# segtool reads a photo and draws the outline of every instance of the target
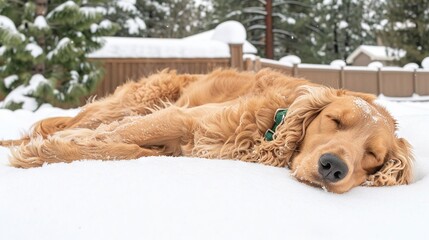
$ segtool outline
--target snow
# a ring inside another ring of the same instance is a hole
[[[138,11],[136,7],[135,8],[136,1],[134,0],[116,0],[116,5],[120,8],[125,12],[137,13]]]
[[[279,59],[280,62],[287,63],[292,65],[296,64],[300,64],[301,63],[301,59],[297,56],[293,55],[287,55],[289,56],[285,56]]]
[[[64,48],[69,44],[73,42],[67,37],[65,37],[60,40],[55,48],[47,54],[47,58],[50,59],[56,55],[57,55],[60,50]]]
[[[403,22],[395,22],[394,25],[393,29],[396,31],[399,31],[408,29],[412,28],[416,28],[416,24],[408,19]]]
[[[128,30],[129,34],[138,34],[140,30],[142,30],[146,29],[146,25],[144,21],[140,18],[138,17],[134,17],[136,18],[131,18],[126,20],[125,26]]]
[[[105,44],[102,48],[88,55],[91,58],[142,58],[140,57],[147,58],[226,58],[230,57],[230,53],[229,46],[225,43],[217,41],[191,41],[193,40],[185,41],[178,39],[143,38],[110,37],[103,37]]]
[[[392,72],[392,71],[405,72],[411,73],[414,72],[414,69],[407,68],[403,68],[396,66],[384,66],[380,69],[383,71],[387,71]]]
[[[183,38],[183,40],[188,41],[192,40],[193,41],[200,41],[213,40],[213,37],[215,30],[211,30],[207,31],[190,36]],[[250,42],[246,41],[243,44],[243,53],[253,54],[257,54],[257,50]]]
[[[217,26],[216,29],[191,36],[181,39],[140,38],[112,37],[103,37],[102,40],[105,44],[102,48],[88,55],[91,58],[226,58],[230,57],[230,52],[228,44],[243,44],[243,53],[257,53],[257,49],[246,40],[246,31],[241,23],[234,21],[227,21]],[[144,21],[139,18],[134,18],[125,22],[130,34],[136,34],[138,31],[146,28]],[[90,26],[90,30],[94,33],[102,24],[98,25],[94,24]]]
[[[421,239],[428,234],[427,223],[429,212],[429,155],[427,125],[429,121],[429,102],[398,102],[379,99],[378,103],[387,107],[399,122],[399,136],[407,138],[414,147],[416,158],[415,168],[416,176],[415,182],[407,186],[373,188],[369,187],[358,187],[342,195],[330,193],[300,183],[292,177],[287,169],[242,162],[179,157],[147,157],[132,161],[80,161],[69,164],[54,164],[32,169],[17,169],[7,165],[8,150],[0,146],[0,239],[190,239]],[[0,110],[0,131],[2,139],[16,138],[34,122],[46,117],[61,116],[74,116],[78,110],[65,110],[49,107],[43,107],[36,112]]]
[[[33,58],[37,58],[39,56],[43,53],[43,49],[40,46],[35,43],[30,43],[26,45],[25,50],[30,52],[33,57]]]
[[[90,25],[90,29],[91,33],[94,33],[98,31],[98,29],[108,29],[112,27],[112,22],[110,20],[106,19],[102,20],[99,24],[94,23]]]
[[[79,11],[85,15],[87,17],[91,17],[93,18],[97,16],[97,14],[106,15],[107,13],[107,12],[106,8],[98,6],[96,7],[80,7]]]
[[[112,24],[112,22],[110,20],[106,19],[102,21],[101,21],[99,25],[99,27],[107,29],[107,28],[111,28]]]
[[[44,16],[40,15],[36,17],[34,21],[34,25],[39,29],[44,29],[49,27]]]
[[[343,29],[348,27],[349,24],[345,21],[343,20],[339,22],[338,25],[339,29]]]
[[[13,32],[17,32],[15,25],[11,19],[5,16],[1,15],[0,16],[0,28],[3,28]]]
[[[341,67],[345,67],[347,65],[345,61],[341,59],[335,59],[337,60],[333,60],[330,64],[332,66]]]
[[[65,10],[67,8],[71,8],[69,9],[75,8],[79,8],[79,6],[74,2],[69,0],[59,5],[51,11],[49,13],[47,16],[48,19],[52,18],[54,15]]]
[[[333,70],[337,70],[341,69],[341,67],[337,65],[332,65],[316,64],[299,64],[298,67],[301,68],[309,68],[324,69]]]
[[[227,21],[220,24],[216,27],[214,33],[212,37],[212,39],[221,41],[226,43],[237,44],[244,43],[246,40],[247,36],[245,27],[239,22],[230,20],[232,21]]]
[[[359,71],[378,71],[378,68],[371,67],[365,66],[346,66],[342,69],[346,70]]]
[[[383,67],[383,63],[379,61],[374,61],[368,64],[369,69],[370,68],[381,68]]]
[[[420,66],[416,63],[408,63],[402,67],[405,69],[412,70],[420,68],[418,67]]]
[[[429,69],[429,57],[427,57],[423,59],[421,63],[422,68],[425,69]]]
[[[5,78],[4,79],[4,85],[6,88],[10,88],[10,87],[13,83],[14,82],[20,78],[15,74],[13,75],[11,75]]]
[[[9,103],[15,102],[16,103],[23,103],[22,108],[31,111],[33,111],[37,109],[38,105],[37,101],[33,98],[28,95],[32,94],[41,84],[50,84],[49,82],[43,75],[39,74],[34,74],[30,80],[28,85],[21,85],[16,88],[9,93],[6,97],[3,102],[0,102],[0,107],[4,107]]]
[[[289,67],[293,67],[293,64],[289,62],[282,62],[270,59],[264,58],[260,58],[260,62],[262,63],[266,63],[276,65]]]
[[[361,53],[363,53],[369,56],[371,60],[376,61],[386,61],[397,60],[405,56],[407,52],[401,49],[395,49],[388,47],[383,46],[379,46],[361,45],[348,56],[346,62],[348,63],[352,63],[357,56]]]
[[[93,22],[90,26],[90,29],[91,33],[95,33],[98,29],[98,24],[94,23]]]
[[[425,95],[421,96],[415,93],[410,97],[393,97],[385,96],[382,94],[379,95],[378,98],[385,101],[405,102],[429,102],[429,95]]]

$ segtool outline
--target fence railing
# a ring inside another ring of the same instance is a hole
[[[248,58],[244,60],[244,69],[249,70],[258,71],[259,69],[267,67],[278,70],[284,73],[292,76],[305,78],[313,82],[336,88],[342,88],[350,90],[375,94],[377,95],[382,94],[391,97],[410,97],[414,94],[423,95],[429,95],[429,70],[418,69],[412,70],[391,67],[381,68],[357,67],[350,66],[338,67],[326,65],[308,64],[296,64],[292,66],[276,61],[256,57],[252,59]]]

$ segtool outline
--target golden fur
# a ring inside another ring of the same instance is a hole
[[[209,158],[236,159],[248,162],[255,162],[280,167],[288,166],[299,181],[334,192],[341,193],[359,185],[379,186],[405,184],[410,183],[412,178],[412,157],[409,144],[395,135],[396,127],[395,121],[384,108],[374,103],[373,95],[333,89],[311,83],[305,80],[290,77],[269,69],[264,69],[256,73],[218,70],[206,75],[181,75],[166,70],[136,82],[130,82],[118,88],[112,96],[88,103],[76,117],[49,118],[36,123],[28,136],[18,141],[3,141],[1,145],[14,145],[21,143],[18,147],[13,147],[10,161],[13,166],[26,168],[40,166],[45,163],[66,162],[83,159],[99,159],[108,160],[131,159],[153,155],[194,156]],[[319,158],[327,153],[337,156],[348,168],[347,176],[333,183],[322,177],[318,170]],[[279,108],[289,108],[285,122],[278,127],[273,141],[265,141],[263,136],[266,130],[272,127],[274,113]]]

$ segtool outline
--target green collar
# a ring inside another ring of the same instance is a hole
[[[288,109],[283,108],[279,108],[278,110],[277,108],[274,118],[274,124],[272,128],[267,130],[265,133],[264,137],[266,141],[272,141],[274,138],[274,134],[278,126],[282,124],[283,123],[287,113]]]

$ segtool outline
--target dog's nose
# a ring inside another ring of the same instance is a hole
[[[330,153],[327,153],[322,155],[319,160],[318,169],[319,174],[321,174],[322,178],[330,182],[336,182],[342,179],[346,176],[348,172],[348,168],[346,164],[338,157]]]

